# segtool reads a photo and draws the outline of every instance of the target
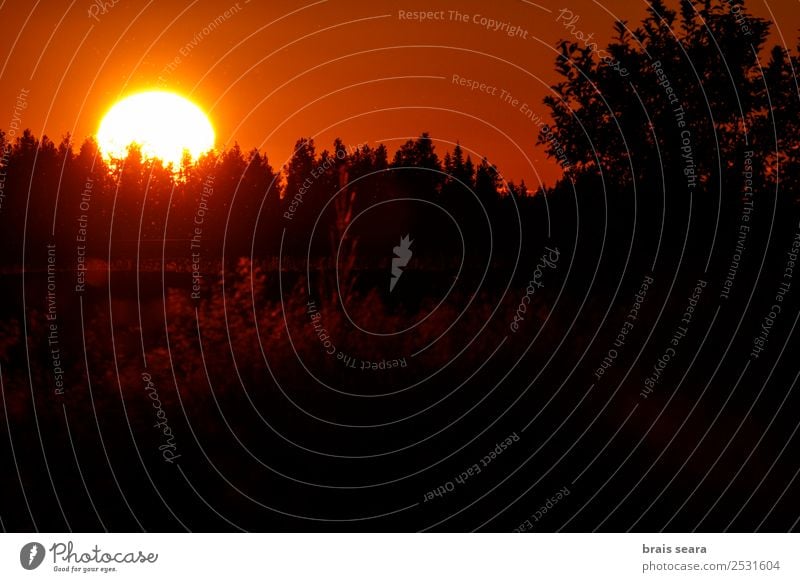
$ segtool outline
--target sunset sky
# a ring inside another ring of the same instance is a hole
[[[639,23],[647,3],[613,0],[600,3],[583,0],[567,3],[514,1],[490,3],[473,1],[443,4],[321,0],[304,4],[289,1],[189,2],[120,1],[40,2],[4,2],[0,7],[4,31],[0,47],[0,127],[7,131],[18,93],[28,90],[22,125],[57,141],[69,131],[78,143],[95,132],[104,113],[123,96],[158,87],[190,98],[207,112],[216,130],[218,148],[237,142],[245,149],[257,147],[267,152],[274,167],[282,167],[297,137],[313,136],[319,147],[328,147],[337,135],[348,145],[383,142],[392,150],[402,141],[428,130],[437,141],[440,153],[457,141],[476,159],[486,154],[510,181],[524,178],[532,189],[541,179],[550,184],[559,171],[535,146],[535,125],[525,114],[548,117],[542,102],[548,85],[558,80],[553,71],[556,42],[568,34],[556,18],[563,7],[580,17],[575,28],[606,43],[615,16]],[[794,48],[799,23],[796,2],[751,2],[755,14],[776,18],[786,43]],[[415,11],[438,11],[430,21],[420,22],[404,16]],[[487,84],[484,91],[465,88],[468,80]],[[492,30],[484,18],[498,22],[498,30]],[[518,102],[503,101],[503,90]],[[782,42],[775,29],[771,42]]]
[[[792,350],[800,319],[800,92],[800,0],[162,0],[0,0],[0,433],[0,532],[247,532],[728,532],[797,530],[800,525],[800,457],[790,456],[800,437],[800,367]],[[17,560],[0,560],[0,582],[4,567],[34,568],[29,541]],[[556,65],[563,41],[577,43],[579,63]],[[501,580],[507,561],[482,553],[481,562]],[[650,2],[676,10],[672,28],[659,21]],[[772,22],[769,39],[764,24],[736,21],[743,1],[749,15]],[[458,144],[475,166],[448,157]],[[80,156],[53,149],[67,137]],[[748,557],[762,565],[782,555]],[[618,33],[622,21],[641,38]],[[604,50],[621,36],[618,53]],[[79,149],[91,137],[99,148]]]

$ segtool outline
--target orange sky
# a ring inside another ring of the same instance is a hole
[[[337,135],[348,145],[383,142],[393,150],[399,142],[428,130],[438,142],[440,152],[457,139],[476,159],[486,154],[510,180],[524,178],[532,189],[540,178],[550,183],[559,171],[535,146],[535,125],[522,113],[526,103],[531,113],[547,117],[541,99],[556,78],[553,72],[554,46],[566,33],[555,17],[562,7],[581,17],[576,28],[605,42],[611,33],[612,13],[638,23],[647,4],[633,0],[609,0],[602,3],[582,0],[528,2],[523,0],[467,1],[448,3],[311,0],[307,2],[278,0],[200,1],[105,0],[45,1],[12,0],[1,3],[0,16],[4,32],[0,40],[0,128],[8,130],[19,91],[28,90],[22,125],[56,140],[69,131],[80,141],[96,131],[101,116],[120,96],[157,86],[188,96],[208,112],[216,129],[219,147],[238,141],[243,148],[258,147],[267,152],[274,167],[282,166],[298,136],[314,136],[319,146],[328,146]],[[749,4],[752,11],[768,18],[771,9],[789,45],[795,47],[799,20],[796,1],[758,0]],[[401,18],[401,12],[438,11],[439,20],[420,22]],[[514,36],[480,25],[483,16],[518,29]],[[454,76],[486,84],[486,90],[471,90],[453,81]],[[503,89],[519,101],[515,104],[502,101]],[[466,16],[466,23],[454,15],[455,10]]]

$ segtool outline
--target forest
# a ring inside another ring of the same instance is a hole
[[[750,529],[795,471],[790,462],[771,467],[767,450],[781,450],[794,419],[770,413],[798,399],[778,391],[758,393],[758,406],[751,405],[758,381],[739,389],[742,362],[773,379],[790,373],[785,364],[770,371],[758,356],[792,335],[788,314],[762,335],[766,305],[781,303],[792,316],[798,302],[787,269],[794,269],[800,234],[800,91],[797,84],[798,52],[768,46],[770,23],[749,13],[742,1],[682,1],[675,10],[662,0],[651,0],[640,24],[617,22],[613,39],[603,51],[572,34],[558,46],[558,80],[544,101],[551,118],[526,145],[542,148],[564,171],[554,184],[533,184],[503,174],[502,160],[474,156],[460,145],[446,150],[421,127],[393,153],[385,144],[317,144],[311,136],[298,139],[292,152],[266,152],[234,146],[173,168],[147,158],[133,145],[124,159],[105,160],[94,141],[0,132],[0,285],[0,363],[3,382],[2,425],[14,425],[17,450],[45,450],[46,459],[18,459],[18,477],[37,498],[35,513],[12,483],[0,488],[15,507],[3,519],[22,528],[129,529],[302,529],[310,526],[295,513],[326,516],[318,529],[358,528],[351,516],[386,515],[374,528],[418,529],[451,515],[442,500],[402,512],[462,470],[463,459],[440,464],[437,450],[455,450],[460,435],[478,434],[492,418],[499,441],[520,435],[491,466],[491,471],[535,448],[536,461],[512,472],[508,486],[545,498],[569,483],[547,470],[566,456],[568,468],[624,463],[626,450],[604,448],[615,437],[644,444],[617,478],[624,484],[636,479],[690,409],[696,416],[672,436],[677,450],[691,450],[714,422],[738,439],[713,441],[720,456],[764,445],[749,460],[756,469],[735,475],[710,456],[690,465],[636,528],[693,528],[702,496],[692,497],[697,479],[724,488],[727,502],[706,513],[701,528]],[[641,489],[654,495],[683,459],[672,452],[657,463]],[[614,498],[608,489],[574,523],[548,522],[547,527],[581,528],[602,518]],[[607,476],[590,472],[561,505],[603,489]],[[52,496],[77,482],[105,492],[103,507],[90,509],[89,495]],[[604,527],[627,528],[643,507],[633,498]],[[784,497],[768,528],[785,529],[798,501]],[[510,531],[522,520],[506,513],[486,527]],[[450,497],[455,507],[465,506],[466,485]],[[675,519],[676,499],[693,499]],[[445,528],[464,527],[455,517]],[[199,492],[187,475],[204,483]]]

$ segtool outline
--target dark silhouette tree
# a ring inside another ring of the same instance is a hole
[[[663,252],[680,251],[686,230],[696,248],[709,246],[716,224],[725,224],[740,211],[740,198],[732,193],[741,192],[744,153],[762,140],[757,129],[769,110],[758,60],[768,33],[769,23],[748,13],[742,1],[735,1],[740,17],[731,10],[731,3],[723,0],[682,0],[679,13],[660,0],[650,2],[642,24],[631,31],[623,21],[616,24],[616,34],[606,51],[630,73],[626,78],[595,53],[593,47],[562,41],[555,69],[563,79],[552,87],[554,94],[544,98],[555,123],[541,132],[537,141],[567,170],[555,190],[564,196],[555,205],[570,206],[573,184],[580,196],[581,211],[592,240],[607,240],[614,256],[625,258],[631,240],[635,241],[638,257],[645,263],[653,257],[660,241]],[[755,161],[756,183],[764,183],[766,157],[760,154]],[[743,38],[739,19],[745,17],[752,34]]]
[[[413,171],[403,171],[398,174],[398,180],[406,190],[418,190],[415,195],[423,197],[433,198],[440,193],[442,185],[445,181],[442,172],[442,166],[435,149],[433,142],[428,133],[424,132],[416,139],[407,141],[396,151],[392,165],[393,168],[413,168]],[[407,196],[411,192],[406,192]]]

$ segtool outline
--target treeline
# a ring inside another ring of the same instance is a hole
[[[474,161],[458,146],[440,156],[428,134],[409,141],[391,155],[384,145],[349,147],[338,141],[320,152],[312,139],[299,139],[287,164],[275,169],[263,152],[232,148],[183,165],[175,174],[132,149],[124,163],[104,164],[93,141],[85,141],[75,153],[68,138],[58,144],[27,132],[9,145],[1,133],[3,193],[2,228],[3,261],[21,264],[25,240],[30,253],[53,237],[74,246],[80,223],[86,222],[88,252],[98,257],[185,256],[197,240],[204,259],[245,256],[337,257],[358,247],[358,257],[386,256],[402,235],[427,236],[443,262],[464,255],[477,265],[485,258],[511,264],[555,239],[565,251],[575,246],[577,272],[596,270],[613,282],[627,268],[673,272],[677,265],[694,261],[697,268],[725,274],[739,242],[739,262],[757,271],[765,246],[783,248],[794,232],[800,189],[800,97],[795,76],[800,60],[786,49],[766,47],[770,23],[749,13],[743,0],[681,0],[676,10],[661,0],[652,1],[639,27],[618,21],[614,38],[603,51],[586,40],[575,18],[562,22],[568,41],[561,42],[555,68],[561,79],[544,100],[553,122],[532,136],[563,169],[563,177],[546,192],[504,181],[498,169],[485,159]],[[747,220],[746,241],[742,242],[742,221]]]
[[[432,233],[453,230],[436,245],[441,256],[463,251],[461,241],[481,241],[477,252],[488,256],[505,245],[519,248],[520,218],[542,202],[523,184],[506,183],[497,168],[485,158],[476,163],[458,145],[440,158],[428,133],[404,143],[391,158],[385,145],[348,147],[336,139],[332,148],[318,152],[313,139],[299,139],[287,164],[277,171],[263,151],[244,152],[238,145],[221,152],[207,154],[194,163],[187,159],[177,170],[146,158],[133,146],[124,160],[104,161],[95,142],[88,138],[76,151],[69,136],[57,144],[45,136],[38,140],[28,129],[10,144],[0,131],[0,147],[5,153],[0,164],[4,195],[0,218],[0,242],[3,264],[34,268],[49,243],[102,259],[184,258],[201,251],[203,260],[249,256],[264,258],[279,256],[334,257],[342,238],[358,239],[362,259],[384,238],[396,245],[395,232]],[[385,245],[378,251],[386,256]]]

